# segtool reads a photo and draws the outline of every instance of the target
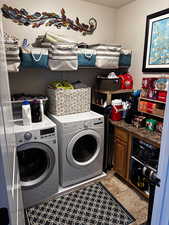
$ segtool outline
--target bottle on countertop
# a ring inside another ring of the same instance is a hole
[[[29,101],[25,101],[27,100],[23,101],[22,106],[22,111],[23,125],[26,126],[31,125],[32,120],[31,115],[31,110]]]

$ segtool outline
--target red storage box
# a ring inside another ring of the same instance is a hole
[[[159,91],[158,93],[157,100],[164,102],[166,102],[167,92],[165,91]]]

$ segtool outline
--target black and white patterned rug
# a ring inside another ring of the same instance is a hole
[[[60,197],[53,199],[47,201],[37,206],[33,207],[27,209],[26,212],[30,225],[128,225],[135,221],[134,217],[123,207],[101,183],[97,183],[92,185],[76,191]]]

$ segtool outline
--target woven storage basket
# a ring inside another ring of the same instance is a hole
[[[68,90],[58,89],[54,89],[48,86],[49,109],[49,112],[53,114],[58,116],[72,114],[77,113],[86,112],[90,111],[91,95],[91,88],[85,88]]]

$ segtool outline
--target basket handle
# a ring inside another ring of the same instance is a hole
[[[42,49],[41,49],[39,57],[36,58],[34,54],[33,53],[33,49],[31,52],[32,57],[35,62],[39,62],[41,60],[42,56]]]
[[[92,58],[92,54],[85,54],[85,56],[87,59],[91,59]]]

